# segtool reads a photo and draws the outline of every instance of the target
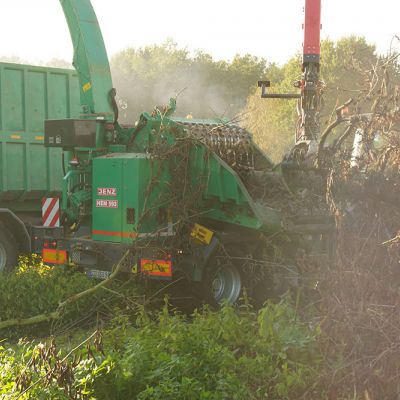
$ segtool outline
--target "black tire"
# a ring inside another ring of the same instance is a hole
[[[0,272],[9,272],[13,270],[17,265],[17,246],[14,237],[10,231],[2,225],[0,225]]]
[[[234,248],[227,248],[226,250],[222,247],[209,261],[206,266],[204,278],[202,284],[204,298],[207,303],[213,306],[218,307],[225,303],[232,305],[236,304],[242,296],[246,280],[244,276],[243,263],[242,257],[244,257],[243,253]]]
[[[203,283],[203,290],[205,301],[213,306],[220,307],[225,301],[229,304],[237,304],[241,298],[245,298],[257,309],[262,307],[267,300],[279,300],[291,289],[298,286],[298,270],[293,266],[285,265],[278,269],[274,267],[271,269],[266,269],[254,264],[252,260],[261,260],[264,258],[256,253],[253,257],[245,247],[239,245],[235,246],[229,245],[218,250],[216,254],[211,258],[206,267]],[[225,278],[225,282],[221,283],[221,278]]]

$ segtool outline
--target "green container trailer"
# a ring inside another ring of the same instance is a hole
[[[62,150],[57,148],[47,148],[43,145],[44,141],[44,120],[49,119],[65,119],[78,117],[80,112],[79,85],[77,73],[73,70],[4,63],[0,63],[0,202],[0,207],[16,211],[22,211],[39,210],[41,205],[40,198],[53,196],[61,191],[61,187],[63,175],[62,156]]]

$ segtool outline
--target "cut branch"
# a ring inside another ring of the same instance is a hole
[[[345,118],[343,118],[343,110],[349,106],[353,101],[353,99],[349,99],[349,100],[340,106],[336,109],[336,117],[335,121],[330,124],[325,130],[322,134],[318,145],[317,158],[317,167],[320,168],[321,166],[321,154],[323,150],[326,140],[331,132],[339,125],[344,122],[349,122],[349,119]]]
[[[116,266],[114,270],[110,276],[95,286],[84,291],[73,295],[65,300],[59,304],[57,308],[54,312],[48,313],[39,314],[35,316],[23,319],[19,318],[0,321],[0,330],[16,326],[25,326],[32,325],[57,319],[61,317],[66,307],[76,302],[84,297],[86,297],[94,293],[99,289],[107,285],[116,278],[119,272],[121,272],[124,262],[131,250],[128,250],[121,259]]]

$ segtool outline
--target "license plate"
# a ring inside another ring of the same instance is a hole
[[[107,279],[110,275],[112,273],[108,271],[96,270],[88,270],[87,272],[86,270],[86,275],[90,278],[94,279],[103,280]]]
[[[145,259],[141,259],[140,264],[140,271],[144,274],[149,276],[160,277],[165,277],[172,278],[172,262],[169,260],[157,260]]]

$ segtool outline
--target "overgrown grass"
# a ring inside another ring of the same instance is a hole
[[[42,379],[44,384],[35,386],[25,393],[26,398],[53,398],[62,399],[75,398],[114,399],[118,400],[133,399],[188,399],[285,399],[294,398],[303,392],[313,375],[319,361],[315,347],[317,332],[299,321],[293,309],[287,304],[274,305],[270,303],[256,314],[249,308],[239,311],[227,306],[216,312],[207,309],[196,312],[190,317],[171,312],[167,305],[157,314],[139,313],[134,322],[122,313],[114,319],[113,324],[103,332],[105,345],[99,349],[94,344],[92,351],[85,345],[69,357],[72,372],[68,386],[56,373],[49,379],[49,365],[57,365],[52,361],[29,363],[37,348],[27,345],[22,356],[16,357],[14,353],[4,349],[0,350],[0,359],[3,366],[0,378],[0,393],[10,399],[15,398],[35,381]],[[15,385],[23,371],[24,385]],[[79,392],[81,397],[67,397]]]
[[[49,314],[57,309],[59,303],[78,293],[82,292],[96,285],[98,281],[89,278],[84,274],[71,269],[53,268],[43,265],[40,259],[33,256],[33,259],[23,259],[15,272],[0,274],[0,321],[12,319],[23,319],[42,314]],[[114,315],[114,308],[134,308],[133,298],[140,295],[140,288],[134,282],[122,281],[114,281],[108,288],[100,290],[67,306],[61,318],[56,321],[51,321],[24,327],[15,327],[0,331],[0,339],[5,338],[16,340],[21,337],[46,337],[52,334],[64,333],[70,330],[90,325],[95,321],[102,322],[110,320]]]
[[[114,286],[86,298],[68,307],[61,320],[62,326],[75,328],[57,330],[49,323],[0,331],[0,336],[12,339],[11,345],[4,342],[0,348],[0,399],[141,399],[191,399],[293,399],[303,392],[315,375],[320,361],[316,345],[319,332],[301,321],[294,309],[286,302],[279,304],[268,303],[260,311],[255,311],[248,305],[238,308],[226,306],[217,312],[205,308],[188,316],[172,310],[167,301],[160,311],[154,311],[138,293],[135,285],[115,282]],[[83,274],[45,266],[37,260],[33,262],[26,260],[15,273],[2,275],[0,281],[0,320],[23,318],[54,311],[61,301],[96,284]],[[90,314],[91,324],[83,325],[75,322]],[[56,339],[46,337],[55,332],[64,334]],[[15,345],[17,337],[30,337],[19,342]],[[36,338],[44,338],[40,344]]]
[[[69,272],[59,268],[51,268],[42,264],[39,259],[34,258],[33,260],[22,260],[17,271],[13,273],[6,273],[0,274],[0,321],[18,318],[22,319],[45,313],[50,313],[56,309],[60,301],[65,299],[74,294],[87,289],[96,283],[90,280],[83,274]],[[44,323],[37,325],[20,329],[12,329],[0,332],[0,337],[18,337],[22,335],[33,335],[46,336],[49,331],[49,323]],[[94,303],[90,301],[79,302],[67,310],[67,314],[64,317],[65,321],[76,316],[77,312],[85,313]]]

